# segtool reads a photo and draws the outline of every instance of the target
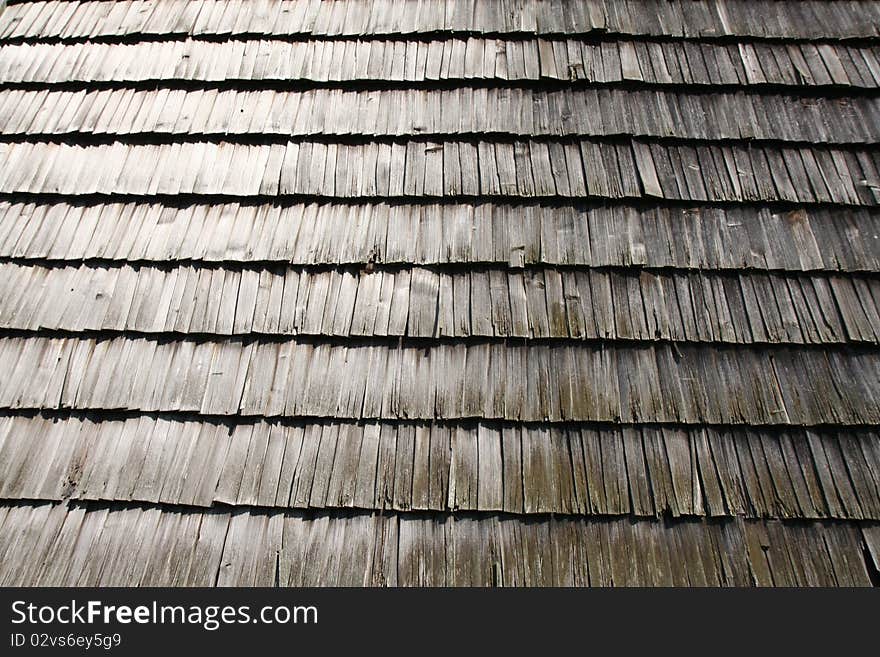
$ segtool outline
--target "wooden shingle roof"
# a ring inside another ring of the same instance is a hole
[[[12,0],[0,20],[0,585],[872,585],[880,574],[880,1],[546,0],[250,0]]]

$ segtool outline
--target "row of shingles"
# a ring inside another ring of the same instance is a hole
[[[880,519],[880,435],[870,430],[817,431],[722,428],[644,427],[541,427],[484,424],[468,425],[326,422],[283,424],[262,421],[232,425],[145,415],[121,420],[92,420],[68,416],[63,420],[11,415],[0,420],[0,499],[64,500],[69,499],[126,501],[209,507],[216,504],[307,509],[343,508],[450,511],[502,511],[519,514],[726,516],[797,518]]]
[[[847,208],[813,208],[779,212],[754,206],[686,207],[607,205],[598,207],[435,203],[404,205],[379,203],[243,204],[233,203],[166,205],[157,202],[85,203],[0,202],[0,258],[29,260],[182,261],[326,265],[384,263],[407,264],[493,264],[622,267],[637,265],[654,268],[722,270],[733,269],[794,271],[880,271],[880,242],[875,211]]]
[[[367,270],[354,268],[323,270],[292,268],[243,268],[191,266],[52,266],[0,263],[0,328],[31,331],[169,333],[226,335],[401,336],[422,338],[463,337],[658,340],[735,343],[820,344],[847,342],[880,343],[880,282],[875,277],[760,274],[718,274],[627,269],[602,270],[414,268]],[[219,300],[206,306],[204,299]]]
[[[707,143],[699,146],[626,141],[573,140],[548,142],[518,141],[375,142],[350,144],[307,141],[261,145],[227,142],[192,142],[154,145],[134,145],[120,142],[94,146],[24,142],[0,144],[0,194],[126,195],[149,196],[157,195],[300,196],[336,198],[381,198],[494,197],[575,199],[585,197],[611,199],[653,197],[694,202],[744,202],[749,201],[877,205],[880,200],[880,153],[871,147],[852,150],[822,147],[788,148]],[[254,174],[243,178],[238,171],[250,171]]]
[[[21,504],[0,507],[0,580],[6,585],[291,585],[505,585],[686,585],[869,586],[871,581],[863,551],[866,543],[877,552],[876,524],[834,523],[784,523],[779,521],[659,522],[654,520],[546,518],[536,521],[508,515],[366,514],[334,513],[321,515],[244,510],[224,512],[149,506]]]
[[[402,3],[389,0],[331,3],[314,0],[257,0],[247,3],[224,0],[166,1],[126,0],[112,3],[91,1],[11,2],[0,38],[71,38],[140,35],[199,34],[222,36],[249,34],[352,36],[445,32],[492,33],[586,34],[597,31],[641,35],[706,37],[743,36],[762,38],[808,39],[875,38],[880,13],[872,2],[786,2],[765,6],[743,1],[731,2],[681,0],[620,3],[610,0],[552,4],[529,0],[506,0],[502,2],[479,2],[472,0]]]
[[[64,91],[0,90],[0,133],[9,136],[64,138],[68,135],[101,137],[150,135],[190,139],[208,135],[360,136],[371,137],[416,135],[440,137],[492,133],[523,136],[628,136],[701,140],[735,140],[750,139],[823,144],[856,144],[880,142],[880,100],[871,98],[804,98],[775,94],[733,93],[703,94],[655,91],[594,90],[538,91],[527,89],[486,89],[463,87],[447,90],[413,90],[357,91],[326,89],[300,91],[240,90],[219,88],[141,90],[127,87],[102,90]]]
[[[0,338],[0,366],[8,374],[0,390],[0,407],[16,409],[129,409],[141,411],[179,411],[226,415],[344,418],[439,419],[483,418],[522,421],[574,421],[773,425],[876,424],[880,418],[880,382],[875,375],[880,365],[876,351],[829,345],[824,349],[697,346],[683,343],[631,345],[512,345],[505,342],[438,344],[428,347],[352,343],[337,345],[326,340],[241,341],[158,340],[154,338],[49,338],[30,335]]]
[[[388,85],[418,82],[459,81],[513,84],[524,81],[569,82],[578,80],[604,84],[726,86],[774,85],[796,87],[835,86],[862,90],[880,87],[880,50],[876,45],[715,43],[694,41],[641,41],[617,40],[595,43],[572,40],[512,40],[472,38],[425,41],[335,41],[226,40],[217,42],[196,39],[115,44],[86,42],[71,44],[7,44],[0,46],[0,79],[5,83],[53,84],[64,83],[187,81],[258,81],[323,83],[348,81],[377,82]]]

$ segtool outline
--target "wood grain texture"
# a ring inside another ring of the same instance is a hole
[[[729,424],[875,424],[880,418],[880,380],[875,375],[880,355],[875,350],[854,352],[830,345],[824,350],[788,347],[726,347],[664,344],[616,345],[537,344],[526,346],[496,342],[445,344],[427,347],[356,344],[341,345],[297,339],[281,341],[248,340],[200,341],[126,337],[106,339],[84,338],[0,337],[0,367],[10,374],[0,387],[0,408],[62,408],[200,412],[204,414],[357,418],[486,418],[531,421],[675,422]]]
[[[880,550],[880,218],[879,3],[856,0],[449,1],[283,0],[39,0],[9,4],[0,24],[0,585],[866,585],[876,581]]]
[[[877,89],[878,49],[874,46],[791,44],[771,42],[756,45],[717,42],[618,40],[594,43],[577,40],[450,38],[437,41],[290,41],[264,39],[257,41],[205,41],[196,39],[126,43],[49,43],[0,45],[0,77],[10,83],[130,83],[180,80],[206,82],[241,81],[335,83],[342,81],[394,83],[449,81],[487,81],[510,84],[539,81],[569,82],[578,81],[619,85],[689,85],[697,87],[748,87],[754,85],[825,87],[840,86],[856,89]],[[46,65],[32,66],[35,57]],[[431,65],[432,52],[440,66]]]
[[[0,328],[18,330],[94,331],[225,335],[396,336],[422,338],[550,338],[580,340],[614,339],[618,340],[788,344],[880,343],[880,281],[874,277],[762,274],[709,274],[702,272],[582,269],[560,272],[545,267],[515,271],[500,269],[357,269],[244,268],[189,266],[43,266],[0,263]],[[386,300],[399,310],[399,319],[381,311]],[[210,307],[200,304],[202,293],[218,301]]]
[[[595,425],[538,427],[504,424],[381,422],[259,422],[243,425],[148,415],[126,419],[52,418],[9,415],[0,418],[0,496],[6,499],[120,501],[206,507],[224,505],[315,509],[342,508],[441,511],[501,511],[518,514],[670,516],[880,519],[880,497],[876,477],[880,469],[880,437],[874,428],[837,431],[735,427],[626,426]],[[382,467],[376,467],[383,448],[395,458]]]
[[[2,585],[150,586],[160,584],[176,586],[329,586],[419,586],[436,585],[481,586],[624,586],[643,585],[712,586],[870,586],[870,576],[860,555],[865,535],[876,535],[876,524],[802,522],[793,525],[770,520],[687,521],[669,525],[656,520],[546,518],[531,520],[505,514],[329,513],[179,510],[150,506],[23,504],[4,507],[0,545],[6,557],[0,566]]]
[[[320,136],[346,138],[418,135],[422,137],[490,134],[544,137],[575,136],[629,136],[702,140],[761,140],[831,144],[876,143],[880,137],[877,127],[880,102],[875,98],[815,98],[754,91],[703,93],[599,88],[546,91],[527,88],[487,88],[346,90],[322,88],[300,91],[230,89],[224,80],[209,88],[143,90],[122,84],[111,89],[73,91],[13,89],[0,90],[0,135],[107,137],[114,136],[177,139],[216,135],[280,139],[284,136]],[[651,157],[642,145],[635,145],[639,165],[647,164]],[[746,123],[742,117],[755,117]]]
[[[317,196],[325,198],[392,198],[483,197],[632,199],[647,196],[634,155],[635,142],[619,143],[580,139],[571,158],[539,141],[479,142],[340,144],[331,149],[309,142],[257,145],[226,142],[199,142],[170,145],[134,145],[121,142],[94,146],[42,143],[0,143],[0,194],[128,195],[143,196],[189,194],[215,196]],[[697,148],[653,142],[648,147],[655,167],[649,179],[668,200],[695,202],[737,202],[756,201],[876,206],[880,201],[880,158],[873,148],[852,152],[822,147],[788,149],[718,145]],[[790,156],[794,175],[780,169],[769,170],[768,160]],[[446,160],[459,161],[459,174],[446,178]],[[315,187],[314,169],[325,171],[323,185]],[[246,179],[229,172],[242,170],[252,172]],[[384,165],[393,173],[387,180],[380,174]],[[800,171],[811,185],[797,184]],[[441,182],[432,165],[445,173]]]
[[[595,206],[437,203],[403,204],[373,203],[269,203],[165,204],[157,202],[75,203],[0,202],[0,258],[171,262],[189,260],[211,263],[260,262],[281,265],[403,264],[428,265],[434,264],[573,265],[596,267],[632,266],[705,270],[754,270],[880,272],[880,215],[874,210],[845,208],[780,211],[749,205],[722,207],[699,205],[686,207],[634,206],[627,203]]]
[[[874,37],[880,15],[873,2],[858,0],[830,3],[819,0],[778,2],[779,7],[756,6],[751,0],[643,0],[637,5],[621,5],[613,0],[581,0],[572,3],[547,5],[536,0],[508,0],[502,5],[474,0],[449,0],[413,5],[386,0],[349,0],[338,6],[315,0],[258,0],[241,4],[230,0],[167,0],[156,5],[145,0],[123,0],[111,9],[97,10],[95,0],[19,2],[11,1],[0,37],[82,37],[166,34],[222,35],[259,34],[334,36],[345,35],[358,36],[444,32],[491,33],[586,34],[597,30],[614,33],[696,37],[727,36],[812,39]]]

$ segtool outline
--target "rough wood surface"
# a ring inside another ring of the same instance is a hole
[[[288,142],[269,146],[226,142],[192,142],[170,145],[114,144],[90,146],[38,142],[0,143],[0,193],[142,196],[188,194],[203,196],[314,196],[334,198],[403,198],[472,197],[561,198],[631,199],[646,196],[644,177],[668,200],[692,202],[735,202],[756,201],[877,206],[880,202],[880,155],[872,149],[848,151],[825,147],[781,149],[775,146],[750,147],[710,144],[701,148],[653,142],[648,149],[654,165],[649,174],[636,163],[633,140],[620,143],[581,139],[575,143],[574,159],[540,141],[421,143],[338,144],[332,151],[308,142]],[[768,160],[789,155],[793,173],[768,167]],[[459,162],[459,175],[446,177],[448,159]],[[313,186],[315,168],[325,171],[323,185]],[[541,185],[534,182],[552,170],[559,172]],[[441,181],[432,167],[428,154],[444,173]],[[244,170],[252,173],[246,179],[228,172]],[[466,160],[480,172],[468,176]],[[382,165],[389,167],[393,175],[384,179]],[[510,149],[519,154],[510,165]],[[716,167],[723,162],[731,164],[731,169]],[[810,185],[800,185],[799,173]]]
[[[317,421],[313,423],[264,421],[241,425],[154,415],[125,419],[76,418],[63,423],[49,418],[8,415],[0,418],[2,498],[63,501],[68,499],[149,502],[208,507],[218,503],[240,506],[295,508],[342,508],[451,511],[503,511],[516,514],[614,515],[729,516],[796,518],[880,519],[880,495],[876,478],[880,468],[880,436],[875,429],[850,429],[838,431],[734,427],[655,427],[595,425],[541,428],[484,422],[459,426],[442,423]],[[396,458],[378,469],[377,454],[385,449]]]
[[[313,586],[317,585],[360,586],[375,584],[398,586],[454,585],[461,586],[625,586],[640,585],[715,586],[871,586],[866,563],[852,560],[869,534],[875,540],[877,526],[827,522],[784,523],[772,520],[682,521],[668,524],[650,520],[547,518],[529,520],[505,514],[428,515],[420,513],[314,513],[176,509],[151,506],[20,504],[7,506],[0,520],[0,548],[5,556],[0,569],[2,585],[154,586],[160,583],[176,586]]]
[[[277,265],[430,264],[576,265],[596,267],[632,266],[709,270],[755,270],[880,272],[880,214],[875,210],[844,208],[802,208],[780,211],[754,205],[669,207],[620,204],[598,206],[436,203],[416,204],[358,203],[267,204],[229,203],[171,205],[166,202],[56,203],[0,201],[0,258],[71,261],[87,260],[172,262],[186,260],[219,263],[272,263]]]
[[[828,344],[846,342],[878,344],[880,337],[880,280],[874,277],[764,274],[719,274],[694,271],[627,269],[578,269],[573,271],[539,268],[520,270],[488,269],[375,269],[239,268],[192,266],[173,267],[84,265],[55,267],[0,263],[0,325],[1,329],[230,335],[374,336],[519,338],[598,339],[735,343]],[[383,290],[391,290],[390,303],[399,309],[399,320],[380,312]],[[200,303],[203,293],[218,301],[208,308]],[[539,291],[528,304],[522,301],[533,290]],[[616,312],[606,311],[610,302]]]
[[[488,88],[347,90],[320,88],[302,91],[225,89],[221,83],[207,88],[143,90],[129,86],[110,90],[80,91],[12,89],[0,90],[0,134],[108,138],[125,135],[167,139],[211,135],[246,138],[294,136],[443,136],[497,134],[543,137],[576,136],[629,136],[702,140],[762,140],[840,144],[875,143],[879,138],[880,100],[871,97],[810,99],[777,93],[721,92],[714,94],[602,88],[545,91],[528,88]],[[635,147],[640,166],[651,162],[650,152],[638,143]],[[745,124],[742,117],[756,118]]]
[[[877,46],[791,44],[772,42],[755,46],[712,42],[621,40],[593,43],[576,40],[448,38],[438,41],[311,41],[293,42],[277,40],[211,42],[195,39],[130,43],[19,44],[0,46],[0,76],[9,83],[55,84],[60,83],[135,83],[178,80],[205,82],[245,81],[323,83],[345,81],[394,83],[443,81],[513,83],[528,81],[579,82],[634,85],[692,85],[696,88],[761,85],[800,86],[843,86],[858,89],[876,89],[880,82]],[[429,58],[432,49],[442,65],[432,68]],[[45,65],[32,65],[36,57]]]
[[[453,419],[477,417],[529,421],[675,422],[729,424],[872,424],[880,421],[880,380],[875,374],[880,363],[878,350],[856,351],[829,344],[823,351],[809,348],[748,346],[737,348],[683,344],[510,344],[504,341],[407,346],[367,343],[336,344],[308,339],[161,340],[151,337],[86,338],[0,337],[0,368],[9,375],[0,385],[0,408],[22,409],[61,408],[200,412],[211,415],[247,415],[300,417]]]
[[[876,583],[880,550],[880,135],[880,3],[857,0],[452,1],[282,0],[12,0],[0,23],[0,584],[271,585],[847,585]]]
[[[347,0],[343,3],[326,3],[319,0],[254,0],[243,4],[230,0],[164,0],[158,4],[147,0],[125,0],[114,3],[114,8],[97,11],[98,0],[57,0],[25,2],[11,1],[0,37],[81,37],[166,34],[235,35],[239,34],[318,35],[322,36],[430,33],[434,32],[583,34],[598,30],[616,33],[702,37],[725,36],[832,39],[876,36],[880,13],[874,3],[867,0],[849,0],[831,3],[820,0],[784,0],[767,7],[750,0],[642,0],[637,4],[622,4],[613,0],[579,0],[569,3],[545,3],[538,0],[506,0],[502,4],[476,0],[440,0],[435,2],[401,3],[390,0]]]

